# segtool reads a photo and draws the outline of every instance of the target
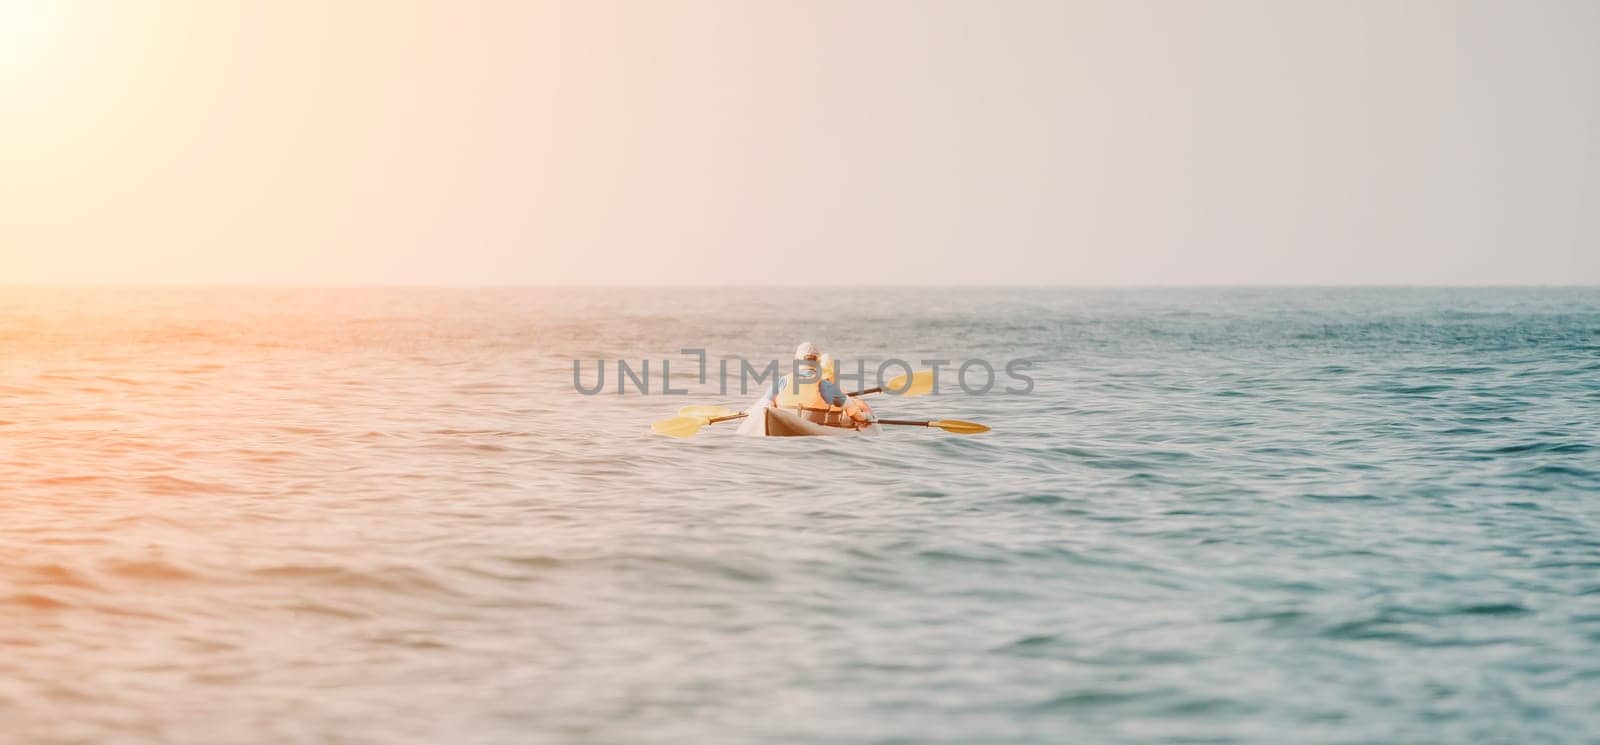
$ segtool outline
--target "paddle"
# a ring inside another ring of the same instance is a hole
[[[875,422],[881,425],[924,426],[938,428],[954,434],[967,435],[977,434],[990,431],[989,427],[978,423],[959,420],[930,420],[926,421],[908,420],[886,420],[880,419]]]
[[[736,413],[728,415],[713,417],[681,416],[657,421],[651,425],[652,430],[658,434],[679,438],[685,438],[690,437],[697,433],[703,426],[720,422],[744,418],[746,413]]]
[[[709,419],[738,413],[728,408],[718,405],[687,405],[680,408],[677,413],[681,417],[692,417]]]
[[[905,375],[897,376],[883,385],[846,394],[853,397],[888,391],[895,392],[901,396],[920,396],[931,392],[934,386],[935,374],[932,370],[922,370]]]
[[[733,412],[725,407],[698,405],[691,405],[680,408],[678,417],[658,421],[652,424],[652,431],[667,436],[681,438],[691,437],[706,425],[745,418],[748,414],[741,412]],[[880,420],[875,423],[885,425],[935,427],[954,434],[969,435],[990,431],[989,427],[978,423],[959,420]]]

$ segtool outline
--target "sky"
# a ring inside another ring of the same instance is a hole
[[[1589,0],[1502,1],[886,2],[675,1],[492,2],[0,0],[0,284],[527,285],[904,285],[1598,284],[1600,272],[1600,4]]]

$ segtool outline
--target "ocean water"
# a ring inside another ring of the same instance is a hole
[[[0,743],[1071,743],[1600,742],[1600,289],[379,290],[229,289],[32,290],[0,288]],[[901,427],[874,439],[736,438],[730,423],[681,441],[652,436],[647,425],[687,403],[743,403],[695,380],[686,347],[721,357],[779,358],[807,338],[846,358],[1032,360],[1030,395],[876,397],[880,415],[978,420],[994,430],[975,438]],[[572,360],[582,360],[586,384],[598,359],[670,360],[687,396],[575,393]]]

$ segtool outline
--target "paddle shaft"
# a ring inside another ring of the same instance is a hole
[[[850,397],[856,397],[885,392],[886,387],[881,385],[870,388],[868,388],[845,394]],[[908,382],[903,390],[911,387],[910,382]],[[890,381],[891,383],[901,379],[899,378]]]
[[[931,420],[927,421],[911,420],[890,420],[880,419],[875,422],[882,425],[926,426],[934,426]]]
[[[705,424],[712,424],[732,420],[744,418],[748,416],[748,411],[739,413],[712,418],[707,420]],[[792,407],[802,409],[808,411],[828,413],[834,410],[826,409],[810,407]],[[785,409],[791,407],[781,407]]]
[[[742,412],[705,419],[700,419],[686,416],[657,423],[652,427],[659,433],[677,437],[690,437],[703,426],[720,422],[743,419],[748,416],[748,412]],[[932,427],[956,434],[977,434],[989,431],[988,427],[977,423],[952,420],[875,420],[875,424],[890,425]],[[801,406],[796,409],[817,412],[830,412],[832,410]],[[676,428],[682,431],[675,431],[675,422],[682,422],[688,424],[688,429]]]

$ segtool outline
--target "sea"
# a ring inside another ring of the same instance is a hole
[[[618,288],[0,288],[0,743],[56,743],[1600,743],[1600,288]],[[802,340],[872,374],[888,360],[944,365],[937,394],[869,397],[881,418],[982,422],[984,435],[888,425],[878,437],[748,439],[725,422],[678,440],[650,430],[685,404],[743,408],[756,394],[717,380],[720,361],[787,362]],[[968,361],[971,382],[992,366],[998,380],[982,395],[950,385],[954,368]],[[647,385],[616,388],[617,362],[650,369]],[[1032,385],[1026,392],[1004,370],[1019,359]],[[603,365],[607,388],[585,395]]]

